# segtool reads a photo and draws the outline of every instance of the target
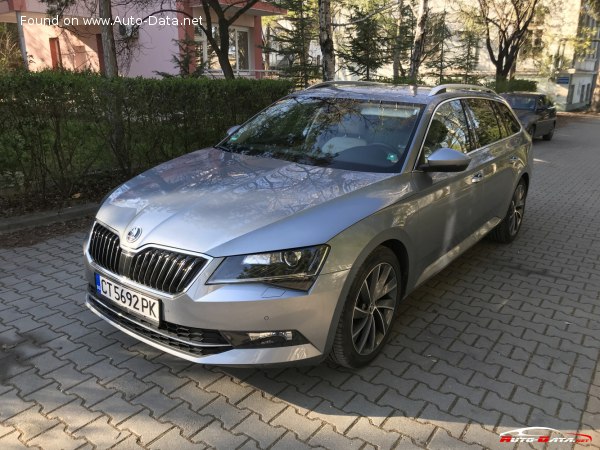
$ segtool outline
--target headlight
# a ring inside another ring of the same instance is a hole
[[[262,282],[292,289],[307,290],[312,286],[325,260],[329,247],[325,245],[285,250],[274,252],[226,257],[208,281],[209,284],[217,284],[251,282]]]

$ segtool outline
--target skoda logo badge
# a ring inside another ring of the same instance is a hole
[[[142,228],[138,227],[134,227],[128,232],[127,237],[127,242],[132,243],[138,240],[142,233]]]

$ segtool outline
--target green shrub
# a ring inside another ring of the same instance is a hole
[[[537,92],[537,82],[535,81],[523,79],[511,79],[503,82],[497,83],[494,81],[487,83],[487,86],[493,89],[498,93],[509,92]]]
[[[121,78],[110,80],[93,73],[78,73],[55,71],[33,73],[0,74],[0,169],[0,182],[4,198],[9,191],[24,198],[36,197],[42,199],[54,192],[68,199],[84,182],[91,173],[118,171],[123,179],[163,161],[199,148],[213,145],[221,139],[228,127],[241,123],[292,90],[292,82],[285,80],[223,80],[180,78],[155,79]]]

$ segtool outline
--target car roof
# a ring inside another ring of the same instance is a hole
[[[502,96],[524,96],[535,97],[547,95],[543,93],[515,91],[513,92],[508,92],[500,94]]]
[[[435,87],[410,85],[396,85],[373,82],[336,81],[320,83],[304,90],[296,92],[291,96],[300,97],[306,97],[329,98],[333,97],[375,101],[392,101],[427,105],[440,102],[446,99],[468,96],[481,96],[487,98],[499,98],[493,90],[487,88],[469,85],[440,85]]]

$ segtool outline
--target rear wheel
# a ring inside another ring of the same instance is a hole
[[[389,337],[392,324],[399,302],[401,293],[401,270],[397,259],[393,252],[386,247],[378,247],[367,259],[358,272],[349,291],[335,337],[330,357],[337,364],[352,368],[363,366],[376,357]]]
[[[529,135],[530,135],[532,140],[536,137],[535,136],[536,129],[535,125],[530,125],[526,130]]]
[[[525,180],[521,178],[515,190],[507,213],[503,220],[490,233],[490,237],[497,242],[508,243],[512,242],[516,237],[521,227],[525,209],[527,190],[527,186]]]
[[[552,139],[555,129],[556,125],[554,122],[551,129],[547,134],[543,135],[543,139],[547,141],[549,141]]]

